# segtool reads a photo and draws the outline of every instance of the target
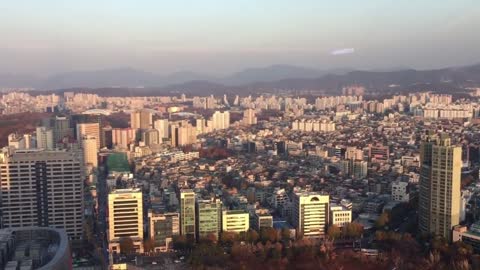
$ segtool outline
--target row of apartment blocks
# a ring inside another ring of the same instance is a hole
[[[335,123],[327,119],[302,119],[298,120],[298,119],[292,122],[292,130],[296,130],[306,132],[330,132],[335,131],[336,125],[335,127]]]
[[[173,238],[178,235],[183,235],[189,241],[197,241],[203,238],[210,238],[219,239],[221,232],[230,232],[241,233],[253,229],[259,231],[263,228],[273,227],[274,223],[273,216],[265,209],[241,209],[231,210],[225,209],[221,200],[217,198],[202,198],[192,190],[186,189],[180,191],[179,198],[179,211],[168,212],[164,209],[154,208],[148,210],[148,223],[146,227],[148,231],[145,235],[153,241],[155,251],[164,252],[172,249]],[[113,191],[109,195],[108,203],[109,211],[109,248],[112,253],[121,253],[121,238],[130,237],[133,241],[137,252],[143,252],[144,221],[143,214],[143,195],[141,189],[122,189]],[[352,210],[340,205],[330,204],[329,196],[311,192],[295,193],[294,205],[291,217],[291,223],[295,229],[297,236],[321,238],[325,236],[328,225],[333,224],[341,227],[351,222],[352,218]]]
[[[94,108],[99,109],[101,106],[106,114],[110,111],[129,110],[149,107],[167,111],[166,104],[181,103],[192,101],[194,108],[211,109],[218,109],[232,106],[247,108],[273,110],[292,109],[296,111],[301,111],[305,108],[315,108],[320,111],[334,108],[339,105],[345,105],[350,106],[358,103],[362,104],[365,88],[361,86],[347,86],[342,89],[343,96],[320,97],[315,100],[315,104],[310,105],[305,98],[284,98],[275,96],[241,97],[236,95],[232,104],[227,96],[219,97],[212,96],[187,98],[183,93],[180,97],[161,96],[157,97],[101,97],[95,94],[65,92],[63,96],[54,94],[33,96],[27,93],[11,92],[0,97],[0,112],[4,114],[27,112],[41,112],[67,109],[76,113]],[[380,101],[362,108],[366,110],[381,112],[388,109],[393,105],[404,104],[438,104],[447,105],[452,103],[452,96],[427,93],[411,94],[407,96],[394,96],[393,98]],[[170,113],[176,111],[168,109]]]

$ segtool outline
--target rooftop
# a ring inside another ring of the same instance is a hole
[[[4,229],[0,230],[0,254],[7,254],[4,256],[0,257],[0,268],[5,269],[2,267],[14,267],[10,269],[17,269],[16,266],[18,266],[22,269],[39,269],[43,270],[52,269],[68,269],[71,265],[71,258],[68,238],[65,230],[42,227],[24,227],[26,228]]]

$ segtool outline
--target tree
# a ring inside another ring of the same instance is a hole
[[[225,244],[230,244],[230,245],[234,243],[237,238],[237,233],[233,232],[223,231],[221,234],[221,242]]]
[[[252,204],[254,204],[256,201],[255,193],[253,192],[249,192],[247,195],[247,201]]]
[[[332,225],[328,228],[327,233],[328,237],[331,239],[335,239],[339,238],[342,234],[342,233],[341,229],[337,226],[336,225]]]
[[[217,235],[213,233],[209,233],[206,237],[205,239],[209,242],[212,243],[216,243],[217,241]]]
[[[256,243],[258,241],[259,237],[259,235],[256,230],[250,229],[247,233],[246,237],[246,241],[252,243]]]
[[[205,268],[214,268],[214,269],[218,268],[223,269],[227,260],[226,256],[223,250],[220,246],[210,243],[198,243],[193,250],[189,258],[189,262],[196,268],[204,269]]]
[[[290,230],[287,228],[283,228],[281,231],[281,236],[282,240],[287,241],[285,240],[290,240],[291,238]]]
[[[342,233],[345,237],[350,238],[359,238],[363,233],[363,227],[361,224],[353,222],[354,223],[345,224],[347,225],[343,226]]]
[[[274,228],[268,227],[266,228],[262,228],[260,234],[260,238],[261,238],[263,242],[269,241],[272,242],[276,242],[278,238],[278,232]]]
[[[187,240],[185,236],[183,235],[174,235],[172,241],[173,249],[176,250],[185,250],[187,246]]]
[[[121,252],[125,254],[131,254],[135,252],[135,249],[133,240],[129,237],[123,237],[119,239],[120,248]]]
[[[94,227],[93,222],[91,218],[87,218],[84,222],[83,226],[85,235],[86,235],[86,240],[87,238],[88,243],[94,243],[93,229]]]
[[[155,247],[155,243],[153,239],[151,238],[149,238],[144,241],[144,250],[145,252],[149,252],[153,251]]]
[[[387,212],[383,212],[376,221],[375,224],[375,225],[378,229],[382,229],[387,225],[388,225],[390,218],[389,219],[389,214]]]

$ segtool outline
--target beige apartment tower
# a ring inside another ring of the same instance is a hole
[[[83,143],[82,140],[85,137],[92,137],[96,138],[97,142],[97,149],[101,149],[100,131],[100,127],[99,123],[81,123],[76,125],[76,135],[77,141],[81,144]]]
[[[82,141],[81,146],[82,146],[83,158],[84,165],[87,167],[90,166],[95,168],[98,167],[98,140],[96,137],[90,136],[85,136],[80,140]]]
[[[444,135],[440,136],[436,135],[427,135],[421,145],[420,154],[421,165],[420,178],[419,219],[419,228],[422,233],[429,233],[442,236],[451,241],[451,233],[454,226],[459,224],[460,220],[461,173],[462,161],[462,152],[461,147],[452,146],[450,138]]]
[[[139,189],[119,189],[112,192],[108,195],[108,208],[109,222],[108,239],[110,252],[115,253],[120,253],[120,240],[125,237],[133,239],[134,247],[137,252],[143,252],[143,235],[144,231],[143,214],[143,200],[142,191]]]
[[[149,129],[153,127],[153,121],[152,114],[150,111],[146,110],[138,110],[140,111],[135,111],[131,113],[130,118],[130,122],[131,128],[138,130],[139,129],[146,130],[144,129]]]

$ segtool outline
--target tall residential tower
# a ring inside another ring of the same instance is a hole
[[[421,144],[420,158],[421,162],[420,181],[419,214],[419,227],[422,233],[432,233],[436,235],[440,235],[450,240],[452,228],[460,223],[460,202],[462,154],[461,147],[452,146],[450,138],[446,136],[428,135]]]

